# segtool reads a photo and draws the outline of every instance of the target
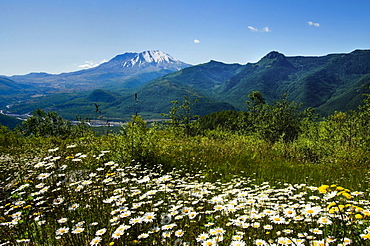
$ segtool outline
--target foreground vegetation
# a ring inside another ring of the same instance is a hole
[[[95,135],[83,120],[75,127],[55,114],[38,111],[16,132],[1,127],[0,190],[0,245],[227,245],[367,245],[370,238],[369,165],[369,101],[356,112],[337,113],[321,121],[316,121],[313,111],[309,109],[302,111],[300,105],[287,101],[285,97],[271,105],[266,103],[259,92],[251,93],[247,112],[224,112],[192,121],[191,108],[192,104],[187,97],[182,103],[176,102],[167,116],[171,120],[166,124],[147,126],[140,116],[136,116],[116,134]]]

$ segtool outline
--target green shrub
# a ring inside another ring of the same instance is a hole
[[[32,114],[33,115],[21,124],[23,125],[19,127],[21,134],[25,136],[46,137],[70,138],[82,136],[85,134],[91,134],[92,132],[84,120],[80,119],[76,125],[72,125],[70,121],[64,119],[55,112],[46,112],[40,109],[36,109]]]

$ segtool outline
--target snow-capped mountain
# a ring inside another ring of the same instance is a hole
[[[132,67],[136,65],[140,67],[144,67],[149,65],[147,64],[156,64],[154,65],[158,67],[161,66],[166,66],[164,67],[171,65],[171,67],[176,66],[182,67],[182,66],[186,64],[173,57],[161,51],[157,50],[155,51],[146,51],[141,53],[137,53],[134,58],[133,58],[128,61],[123,62],[122,66],[125,67]]]
[[[183,62],[159,50],[154,50],[152,51],[146,51],[139,53],[130,52],[118,55],[107,62],[101,64],[93,68],[80,70],[73,72],[54,75],[43,73],[33,73],[26,75],[15,76],[9,77],[13,80],[21,83],[42,84],[48,87],[56,88],[64,90],[69,87],[69,90],[89,90],[92,88],[103,88],[106,86],[112,87],[123,86],[128,80],[130,84],[129,87],[136,86],[149,80],[183,69],[192,65]]]
[[[183,62],[161,51],[157,50],[151,51],[146,51],[139,53],[133,53],[131,52],[119,55],[118,55],[109,61],[93,69],[94,71],[102,69],[111,71],[115,69],[115,72],[122,71],[126,71],[135,72],[132,70],[138,70],[142,71],[143,69],[147,72],[151,71],[155,71],[159,69],[164,69],[174,71],[176,71],[184,68],[190,66],[190,65]]]

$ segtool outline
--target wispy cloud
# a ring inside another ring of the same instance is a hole
[[[320,24],[319,23],[315,23],[311,21],[306,22],[308,23],[308,25],[316,27],[320,27]]]
[[[103,60],[102,61],[97,63],[92,61],[85,61],[85,64],[79,65],[78,66],[78,67],[83,69],[87,69],[99,66],[101,64],[108,61],[108,60],[105,59]]]
[[[251,31],[256,32],[258,31],[258,29],[252,26],[248,26],[248,27]]]
[[[269,27],[265,27],[261,30],[264,32],[271,32],[271,29]]]
[[[196,39],[195,38],[193,42],[197,44],[200,43],[200,40]]]
[[[253,32],[271,32],[271,29],[269,27],[265,27],[262,29],[261,30],[252,26],[248,26],[248,29]]]

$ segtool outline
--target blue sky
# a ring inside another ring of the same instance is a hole
[[[161,50],[180,60],[192,64],[198,64],[214,60],[230,63],[241,63],[256,62],[273,49],[289,56],[318,56],[333,53],[347,53],[357,49],[370,49],[370,0],[233,0],[92,0],[0,0],[0,75],[26,74],[32,72],[40,72],[57,73],[74,71],[101,63],[125,52],[141,52],[147,50]]]

